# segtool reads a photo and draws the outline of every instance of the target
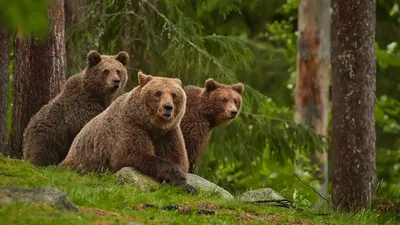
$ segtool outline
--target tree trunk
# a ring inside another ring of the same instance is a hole
[[[65,14],[65,29],[68,29],[70,26],[75,25],[82,21],[86,13],[86,0],[69,0],[64,3]]]
[[[299,18],[298,23],[299,31],[297,69],[296,99],[295,112],[295,121],[310,127],[319,135],[327,136],[329,100],[329,75],[330,53],[330,10],[331,0],[301,0],[299,4]],[[316,152],[310,156],[314,177],[321,181],[321,186],[319,191],[323,196],[327,196],[328,184],[328,160],[327,153]],[[313,169],[315,164],[317,165],[317,170]]]
[[[0,26],[0,155],[6,155],[6,137],[7,119],[8,97],[9,70],[9,59],[10,51],[9,46],[10,42],[10,38],[8,30]]]
[[[70,30],[74,28],[74,25],[76,25],[83,20],[86,14],[86,0],[67,0],[64,5],[65,13],[65,32],[68,34]],[[74,48],[68,40],[66,40],[65,39],[67,52],[66,57],[66,66],[68,74],[72,74],[72,71],[70,65],[72,65],[73,61],[74,61],[74,57],[76,54],[73,49]]]
[[[347,211],[355,211],[368,207],[375,194],[376,182],[375,149],[375,142],[376,138],[374,114],[376,70],[374,46],[375,32],[375,0],[334,0],[332,19],[332,73],[333,77],[332,118],[332,142],[333,158],[332,167],[333,171],[332,178],[332,201],[335,208]]]
[[[66,80],[65,71],[65,53],[64,30],[64,0],[54,0],[48,11],[51,24],[48,34],[44,40],[33,38],[26,39],[19,35],[16,36],[15,41],[14,82],[14,97],[12,119],[11,130],[9,140],[10,156],[20,158],[22,155],[22,143],[24,130],[32,116],[44,105],[46,104],[60,92]]]
[[[142,64],[143,66],[143,57],[144,51],[146,47],[144,42],[140,40],[141,33],[141,29],[140,24],[137,20],[137,16],[133,15],[131,12],[139,12],[139,0],[130,0],[125,2],[125,7],[126,19],[124,24],[124,28],[123,35],[124,33],[123,42],[124,48],[128,53],[130,58],[128,67],[128,71],[129,78],[125,90],[128,91],[132,90],[132,88],[138,84],[137,82],[136,75],[138,71],[143,69]],[[150,1],[153,5],[157,4],[155,0]]]

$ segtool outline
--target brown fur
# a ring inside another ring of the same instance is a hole
[[[244,87],[241,83],[230,85],[221,84],[210,78],[205,83],[206,88],[202,88],[194,86],[188,86],[184,87],[187,97],[186,112],[181,123],[181,127],[186,147],[189,160],[189,172],[193,174],[195,165],[199,155],[208,141],[213,128],[229,123],[236,118],[240,111],[242,102],[241,95],[244,89]],[[232,115],[232,111],[236,111],[236,115]]]
[[[66,156],[73,140],[86,123],[103,111],[111,104],[112,100],[121,95],[126,84],[128,77],[126,67],[129,57],[127,53],[121,52],[115,56],[100,55],[97,51],[90,51],[87,57],[88,66],[80,73],[69,78],[62,91],[36,114],[31,119],[24,133],[23,148],[24,159],[35,165],[41,166],[56,165],[60,163]]]
[[[189,166],[183,138],[179,125],[185,111],[186,96],[181,86],[181,81],[177,79],[155,77],[138,72],[139,86],[118,98],[110,107],[87,124],[77,136],[72,145],[69,153],[60,166],[72,168],[82,173],[94,171],[99,172],[115,172],[124,167],[134,167],[139,171],[159,181],[167,181],[185,188],[192,192],[196,191],[186,183],[186,175]],[[164,117],[167,113],[166,107],[168,105],[173,108],[170,114],[169,120]]]

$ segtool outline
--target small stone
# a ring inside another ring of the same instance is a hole
[[[130,184],[131,184],[137,187],[142,190],[154,190],[158,188],[159,187],[159,183],[150,177],[143,174],[139,172],[135,169],[131,167],[125,167],[116,173],[116,175],[119,183]]]
[[[259,189],[256,189],[247,191],[238,196],[239,201],[252,202],[269,200],[284,200],[284,198],[278,193],[272,189],[270,188],[263,188]]]
[[[56,188],[51,187],[49,188],[37,188],[25,189],[14,186],[7,186],[0,189],[0,203],[4,204],[19,203],[29,204],[36,203],[44,203],[52,206],[57,209],[61,210],[70,211],[78,211],[76,207],[69,198],[66,193],[63,192]]]
[[[224,198],[225,199],[232,199],[234,198],[229,192],[215,184],[201,177],[194,174],[188,173],[187,176],[187,183],[195,188],[205,192],[211,192],[218,193],[220,197]]]
[[[143,225],[135,222],[129,222],[125,225]]]
[[[116,173],[117,178],[120,183],[131,184],[143,190],[154,190],[159,187],[159,183],[154,179],[139,172],[132,167],[125,167]],[[205,192],[217,193],[221,197],[225,199],[233,199],[234,197],[227,191],[213,183],[197,175],[188,173],[187,176],[187,183],[195,188]]]

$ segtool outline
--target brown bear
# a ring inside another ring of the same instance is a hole
[[[88,63],[87,66],[81,73],[74,75],[68,79],[61,92],[47,104],[42,107],[31,119],[24,132],[23,145],[23,158],[35,165],[41,166],[58,165],[66,156],[74,138],[84,126],[88,122],[107,108],[115,98],[123,94],[123,90],[127,82],[128,77],[126,68],[129,58],[128,53],[121,51],[116,56],[101,55],[95,51],[90,51],[87,56]]]
[[[195,192],[194,188],[187,184],[186,176],[189,165],[183,138],[179,124],[185,112],[186,96],[179,79],[156,77],[138,72],[139,86],[119,97],[103,112],[90,121],[81,131],[74,140],[67,156],[60,166],[74,169],[81,173],[92,172],[102,173],[107,171],[113,173],[124,167],[132,167],[158,181],[166,181],[182,187],[191,192]]]
[[[193,174],[195,165],[199,155],[202,151],[208,141],[213,128],[215,128],[221,125],[228,124],[237,117],[241,109],[242,100],[241,95],[245,87],[241,83],[230,85],[221,84],[210,78],[205,81],[205,88],[202,88],[194,86],[187,86],[183,88],[187,96],[186,112],[180,125],[183,133],[189,161],[189,172]]]

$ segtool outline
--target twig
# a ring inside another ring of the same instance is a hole
[[[293,203],[293,202],[287,199],[280,199],[278,200],[265,200],[249,201],[246,202],[250,203],[258,204],[263,203],[275,203],[279,204],[276,206],[279,206],[289,208],[296,208],[296,207]]]
[[[297,174],[295,173],[293,173],[297,179],[305,185],[310,188],[319,196],[324,200],[326,201],[328,200],[324,197],[316,190],[311,186],[307,184],[299,178]]]

